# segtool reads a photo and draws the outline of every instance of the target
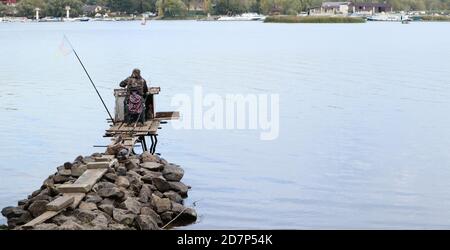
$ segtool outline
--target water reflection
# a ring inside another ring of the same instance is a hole
[[[179,93],[191,94],[193,85],[200,84],[207,93],[261,93],[274,92],[280,94],[280,137],[277,141],[261,142],[254,131],[193,131],[173,130],[169,125],[161,129],[159,150],[164,157],[183,166],[186,172],[185,182],[193,187],[187,204],[198,201],[199,222],[186,228],[447,228],[450,224],[449,171],[450,120],[446,115],[449,109],[449,41],[444,23],[414,23],[407,27],[394,23],[370,23],[363,25],[291,25],[248,22],[237,23],[159,21],[143,27],[133,22],[95,23],[33,24],[11,23],[0,25],[0,55],[8,60],[0,65],[0,137],[3,141],[0,150],[0,207],[12,205],[40,186],[43,180],[64,162],[96,151],[91,145],[104,144],[105,114],[75,58],[56,56],[63,34],[70,37],[109,106],[113,105],[112,91],[133,67],[140,67],[150,85],[163,87],[157,99],[159,110],[170,110],[170,96]]]

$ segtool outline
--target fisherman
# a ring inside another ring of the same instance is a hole
[[[120,83],[120,86],[127,89],[127,96],[125,100],[125,117],[127,123],[135,122],[139,121],[143,124],[145,120],[145,109],[147,109],[145,101],[148,94],[148,88],[145,79],[142,78],[139,69],[134,69],[131,76],[127,78]]]

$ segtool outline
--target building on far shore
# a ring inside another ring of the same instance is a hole
[[[392,12],[393,10],[392,6],[388,3],[384,2],[386,3],[353,3],[348,7],[351,8],[352,13],[364,14],[368,14],[383,13]]]
[[[330,15],[341,14],[346,15],[348,14],[350,2],[323,2],[320,8],[320,12],[321,14]]]
[[[108,11],[105,7],[97,5],[87,5],[87,4],[82,6],[82,11],[83,15],[93,16],[99,13],[102,14],[102,13],[106,13]]]
[[[14,5],[18,2],[15,0],[0,0],[1,2],[2,3],[6,5]]]
[[[315,15],[346,15],[351,14],[372,15],[378,13],[392,12],[392,6],[387,3],[364,3],[342,2],[323,2],[321,6],[310,9],[310,14]]]

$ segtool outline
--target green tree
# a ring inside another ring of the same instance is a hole
[[[232,15],[241,14],[248,11],[250,6],[249,5],[249,1],[243,0],[216,0],[213,9],[215,14],[222,15]]]
[[[211,13],[212,6],[211,5],[211,0],[204,0],[203,3],[203,9],[205,13],[206,14]]]
[[[112,11],[116,11],[123,12],[131,13],[133,12],[132,8],[133,6],[133,2],[130,0],[108,0],[108,6]]]
[[[156,3],[158,10],[163,12],[163,16],[166,17],[185,16],[187,8],[185,4],[180,0],[158,0]]]
[[[44,16],[45,14],[46,4],[44,0],[21,0],[16,6],[17,14],[20,16],[28,17],[29,18],[33,18],[35,15],[35,10],[36,8],[40,8],[40,16]]]
[[[83,3],[79,0],[47,0],[47,4],[45,9],[45,13],[50,16],[58,17],[62,17],[65,16],[66,12],[65,8],[66,6],[70,6],[71,7],[70,11],[70,15],[73,16],[78,16],[82,14],[82,7]]]
[[[2,3],[0,3],[0,16],[6,16],[7,14],[7,9],[8,9],[6,5]]]

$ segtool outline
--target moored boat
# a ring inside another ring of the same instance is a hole
[[[263,21],[266,17],[266,16],[255,13],[244,13],[240,15],[230,16],[222,16],[217,19],[219,21]]]

